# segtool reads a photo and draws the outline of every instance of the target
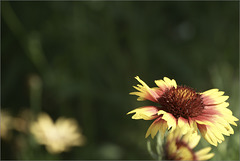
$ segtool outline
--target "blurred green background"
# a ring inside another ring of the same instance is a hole
[[[225,94],[231,96],[228,100],[234,115],[239,118],[239,2],[150,2],[135,1],[131,2],[84,1],[79,2],[1,2],[1,102],[1,108],[8,111],[15,117],[24,109],[29,109],[36,113],[43,111],[48,113],[55,120],[61,116],[75,118],[82,130],[83,135],[87,137],[87,143],[81,147],[73,147],[70,151],[56,155],[48,154],[44,147],[35,145],[29,136],[13,131],[13,138],[9,140],[1,140],[1,159],[112,159],[152,159],[147,150],[145,134],[152,121],[134,120],[125,114],[134,108],[149,104],[149,102],[136,102],[136,96],[130,96],[129,92],[136,91],[131,87],[139,83],[133,78],[137,75],[151,87],[155,86],[154,80],[161,79],[165,76],[176,80],[178,84],[184,84],[192,87],[201,92],[215,87],[226,92]],[[235,132],[216,148],[212,146],[215,157],[211,160],[239,160],[239,127],[233,127]],[[34,76],[38,76],[42,84],[41,88],[32,96],[29,80]],[[211,146],[202,138],[198,148]]]

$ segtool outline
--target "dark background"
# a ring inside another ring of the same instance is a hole
[[[203,91],[213,88],[217,88],[224,91],[229,97],[230,108],[238,119],[239,117],[239,2],[233,2],[141,2],[119,2],[76,1],[71,2],[1,2],[1,108],[7,110],[14,116],[26,108],[38,113],[42,111],[46,112],[55,120],[61,116],[71,117],[77,120],[87,140],[87,144],[82,147],[73,147],[70,151],[56,155],[48,154],[44,147],[37,148],[30,145],[26,135],[23,148],[16,149],[15,144],[16,138],[9,141],[1,140],[2,159],[138,159],[151,159],[146,146],[145,134],[152,121],[133,120],[126,113],[137,107],[149,104],[149,102],[136,102],[136,96],[130,96],[129,92],[136,91],[131,87],[139,83],[133,78],[137,75],[151,87],[155,86],[154,80],[161,79],[165,76],[176,80],[178,84],[184,84],[192,87],[199,91]],[[225,141],[216,148],[212,146],[215,156],[212,160],[239,160],[239,128],[234,126],[235,134],[227,137]],[[31,102],[29,79],[34,75],[39,77],[42,83],[39,102]],[[200,148],[210,146],[205,140],[201,138]],[[33,108],[36,103],[41,108]],[[15,132],[13,136],[18,137],[19,133]]]

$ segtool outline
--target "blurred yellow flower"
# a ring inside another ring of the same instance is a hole
[[[17,131],[24,133],[28,133],[29,131],[29,126],[31,122],[32,121],[29,121],[33,119],[33,115],[30,109],[25,109],[23,110],[19,113],[17,117],[14,117],[12,123],[13,121],[12,125],[13,123],[13,128]]]
[[[7,111],[3,110],[1,110],[0,118],[1,120],[1,138],[7,140],[11,137],[11,133],[10,130],[12,130],[13,126],[12,127],[12,122],[13,118],[12,117]]]
[[[196,152],[193,150],[199,142],[199,141],[201,137],[195,132],[191,131],[191,130],[184,135],[182,134],[184,133],[183,128],[178,128],[178,127],[170,133],[169,134],[166,139],[166,142],[163,147],[164,151],[164,155],[163,159],[166,160],[207,160],[213,157],[214,155],[214,153],[210,153],[208,152],[212,149],[209,147],[205,148],[200,150]]]
[[[69,118],[65,118],[61,117],[56,120],[56,123],[54,123],[48,114],[44,113],[40,114],[37,121],[32,123],[30,129],[31,132],[35,137],[38,143],[43,144],[45,145],[48,152],[51,153],[60,153],[69,150],[71,146],[82,146],[85,142],[85,138],[80,132],[80,130],[77,123],[75,119]]]

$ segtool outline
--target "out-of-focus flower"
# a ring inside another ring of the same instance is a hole
[[[158,87],[151,88],[137,76],[136,78],[142,85],[132,86],[139,91],[137,92],[133,92],[129,94],[140,96],[137,100],[141,101],[145,100],[149,100],[158,104],[155,106],[146,106],[135,109],[127,113],[128,114],[136,113],[131,117],[134,119],[155,120],[151,125],[146,134],[147,138],[150,134],[153,139],[159,130],[163,134],[167,128],[173,130],[177,127],[182,127],[184,128],[183,132],[185,133],[191,129],[196,132],[198,128],[199,129],[203,137],[211,144],[216,146],[224,140],[223,134],[228,136],[234,132],[230,124],[237,126],[237,124],[233,121],[238,121],[238,119],[232,115],[232,111],[228,109],[229,103],[225,102],[228,98],[228,96],[223,96],[224,92],[220,91],[217,89],[212,89],[202,93],[198,92],[191,88],[186,86],[181,86],[177,85],[174,79],[171,80],[165,76],[163,80],[156,80],[155,82]]]
[[[207,160],[213,157],[214,155],[214,153],[210,153],[208,152],[212,149],[209,147],[205,148],[195,152],[194,149],[199,142],[199,141],[201,137],[196,132],[188,131],[184,136],[183,133],[185,132],[181,131],[185,129],[183,129],[178,127],[174,130],[167,136],[165,144],[163,145],[164,153],[163,159],[166,160]]]
[[[30,132],[28,131],[29,129],[29,124],[30,124],[33,117],[33,115],[31,111],[32,110],[27,109],[23,109],[25,110],[22,110],[18,116],[19,117],[14,117],[12,123],[13,121],[13,128],[18,131],[21,132],[26,133]]]
[[[13,127],[12,125],[12,121],[13,119],[11,115],[6,111],[5,110],[1,110],[0,118],[1,120],[1,138],[5,140],[6,140],[10,139],[11,135],[11,131]]]
[[[48,152],[53,153],[60,153],[64,151],[68,151],[69,150],[71,146],[82,146],[85,142],[85,138],[80,132],[80,130],[77,123],[74,119],[70,118],[65,118],[61,117],[56,120],[56,123],[53,123],[52,119],[45,113],[41,113],[43,114],[40,114],[37,121],[33,123],[32,124],[30,128],[31,133],[33,134],[38,142],[45,145]]]

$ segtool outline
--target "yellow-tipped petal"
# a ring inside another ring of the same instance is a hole
[[[216,128],[223,134],[229,136],[230,135],[228,131],[227,132],[226,128],[223,128],[225,127],[218,123],[215,123]]]
[[[226,101],[229,97],[230,96],[221,96],[213,99],[215,104],[218,104]]]
[[[176,119],[173,115],[169,113],[165,113],[162,117],[162,119],[166,121],[168,125],[169,130],[172,126],[172,130],[174,130],[176,126]]]
[[[169,88],[170,87],[172,86],[172,82],[169,78],[165,77],[163,79]]]
[[[170,80],[169,78],[165,77],[164,76],[163,80],[155,80],[156,85],[161,89],[164,90],[167,88],[169,88],[173,87],[177,88],[177,84],[175,80],[174,79]]]
[[[203,137],[211,144],[215,146],[217,146],[217,140],[211,132],[210,129],[209,131],[206,125],[202,125],[198,124],[198,127]]]
[[[172,81],[172,85],[176,88],[177,88],[177,84],[175,80],[173,78]]]
[[[138,84],[138,86],[133,86],[133,88],[135,88],[137,90],[142,92],[143,91],[145,90],[142,90],[142,86]],[[136,92],[132,92],[129,94],[134,93]]]
[[[198,157],[198,160],[207,160],[212,158],[215,154],[213,153],[209,153],[209,154],[201,156]]]
[[[202,93],[202,94],[207,95],[209,95],[215,93],[219,91],[219,89],[211,89],[209,90],[208,90]]]
[[[177,131],[175,129],[174,133],[172,132],[168,133],[167,137],[167,141],[171,142],[173,140],[174,142],[175,136],[175,135]]]
[[[219,111],[223,114],[225,114],[232,115],[232,111],[230,109],[226,108],[221,108]]]
[[[213,157],[214,155],[214,153],[209,153],[211,149],[211,147],[207,147],[207,148],[202,149],[196,152],[197,160],[207,160]]]
[[[135,79],[137,79],[143,86],[148,87],[148,85],[143,81],[138,77],[140,76],[136,76]]]
[[[167,113],[168,112],[162,111],[164,110],[159,110],[158,112],[158,116],[159,115]]]
[[[190,128],[194,131],[192,132],[197,132],[197,128],[198,129],[196,121],[194,121],[190,119],[189,120],[189,124]]]
[[[216,107],[221,108],[225,108],[229,106],[229,103],[227,102],[223,102],[223,103],[216,105]]]
[[[189,146],[190,147],[192,148],[196,147],[199,142],[201,138],[201,136],[199,135],[196,134],[198,133],[195,133],[191,135],[195,135],[189,138],[189,144],[188,142]]]
[[[218,140],[217,139],[214,135],[210,130],[208,130],[205,135],[206,136],[204,136],[207,141],[211,144],[215,146],[217,146],[217,142]]]
[[[161,89],[164,90],[168,87],[166,83],[162,80],[155,80],[156,85]]]
[[[187,120],[181,117],[179,117],[178,120],[178,126],[181,127],[183,127],[186,123],[187,125]]]
[[[146,106],[138,108],[137,108],[127,113],[127,115],[130,114],[135,113],[132,117],[132,119],[138,119],[151,120],[155,118],[156,118],[157,112],[158,112],[158,108],[154,106]]]
[[[155,92],[156,88],[151,88],[143,81],[137,76],[134,78],[138,80],[136,81],[139,81],[142,85],[133,86],[135,89],[139,91],[140,92],[133,92],[129,93],[132,95],[136,95],[139,96],[138,100],[140,101],[145,100],[147,99],[151,101],[155,102],[159,101],[156,99],[159,97],[157,93]]]
[[[169,149],[168,153],[171,155],[175,155],[173,154],[176,153],[177,149],[177,146],[175,140],[171,140],[169,143],[169,148],[167,149]]]
[[[161,127],[160,125],[159,131],[161,134],[162,140],[164,137],[164,135],[168,127],[167,122],[163,120],[159,121],[161,122]]]
[[[224,121],[225,120],[229,123],[235,126],[237,126],[237,124],[233,121],[238,121],[238,119],[232,115],[226,114],[223,116]]]
[[[216,118],[217,122],[225,128],[228,132],[228,134],[234,134],[234,132],[232,128],[229,124],[228,121],[227,121],[223,118],[219,116],[216,116]]]
[[[220,92],[216,92],[211,94],[211,98],[216,98],[221,96],[225,93],[222,91],[218,91]]]
[[[195,121],[199,124],[208,125],[212,125],[213,127],[213,123],[207,120],[197,120]]]
[[[200,156],[200,155],[204,155],[210,152],[211,151],[211,147],[207,147],[207,148],[202,149],[196,152],[196,154]]]
[[[185,134],[188,130],[189,132],[190,127],[187,120],[181,117],[179,117],[177,123],[178,121],[178,127],[179,127],[183,130],[181,131]]]
[[[215,136],[218,140],[220,140],[224,141],[224,138],[222,134],[215,126],[212,126],[208,129],[210,130],[211,130],[211,131]]]
[[[162,118],[159,118],[157,119],[152,123],[148,129],[146,134],[145,137],[146,139],[151,133],[151,137],[154,138],[158,131],[163,132],[164,128],[165,127],[166,127],[165,123],[166,124],[163,120],[160,119]],[[163,133],[162,134],[163,136]]]
[[[177,152],[177,153],[178,158],[175,159],[186,160],[193,160],[193,155],[191,151],[186,147],[183,147],[183,146],[179,148]]]

